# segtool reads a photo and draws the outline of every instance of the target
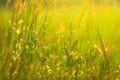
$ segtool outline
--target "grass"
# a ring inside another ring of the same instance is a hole
[[[21,0],[16,0],[13,4],[13,6],[8,9],[9,4],[7,2],[7,8],[0,8],[0,80],[58,80],[120,80],[120,59],[119,61],[120,53],[120,42],[119,44],[120,38],[119,39],[120,34],[119,27],[120,26],[119,22],[120,14],[119,9],[117,9],[118,5],[110,5],[106,6],[92,5],[86,6],[91,3],[86,1],[85,3],[81,2],[79,7],[78,2],[73,4],[66,0],[67,5],[63,5],[64,1],[59,3],[55,0],[50,2],[47,0],[46,1],[42,0],[32,0],[28,1],[26,0],[22,2]]]

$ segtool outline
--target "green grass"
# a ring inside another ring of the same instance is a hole
[[[13,6],[9,9],[0,9],[0,80],[120,80],[120,59],[119,61],[120,53],[120,37],[119,39],[120,33],[120,22],[119,24],[120,15],[119,11],[120,10],[116,11],[113,6],[104,7],[103,10],[96,10],[100,8],[93,10],[85,5],[78,6],[74,5],[61,7],[47,5],[43,7],[43,1],[39,0],[33,1],[31,0],[24,5],[22,2],[16,1]],[[107,10],[109,11],[104,11],[104,9]],[[111,8],[110,9],[105,8]]]

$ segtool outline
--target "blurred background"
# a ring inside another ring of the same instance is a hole
[[[59,6],[63,6],[63,5],[82,5],[84,1],[85,4],[86,2],[90,4],[93,4],[93,3],[99,5],[102,4],[102,5],[115,5],[120,3],[120,0],[41,0],[44,3],[45,6],[52,5],[53,3],[56,3],[57,5],[59,5]],[[8,5],[8,4],[12,6],[12,5],[16,0],[0,0],[0,7],[5,7],[6,5]],[[23,1],[24,2],[25,0],[19,0],[19,1]],[[18,1],[18,0],[17,0]]]

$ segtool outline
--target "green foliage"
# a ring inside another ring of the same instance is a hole
[[[87,3],[83,5],[79,6],[74,5],[60,6],[57,7],[55,0],[53,2],[51,7],[49,0],[45,0],[46,2],[42,0],[32,0],[26,1],[17,0],[13,5],[12,9],[4,9],[6,10],[1,9],[0,12],[0,80],[57,80],[120,80],[120,63],[119,58],[120,56],[119,51],[120,46],[119,39],[120,41],[119,35],[120,37],[119,26],[120,26],[119,21],[120,16],[119,10],[113,10],[114,6],[110,6],[106,7],[100,7],[96,6],[97,10],[92,10],[91,6],[87,7]]]

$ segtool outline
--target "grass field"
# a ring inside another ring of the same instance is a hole
[[[111,0],[114,2],[109,3],[110,0],[97,0],[99,2],[93,2],[94,0],[88,1],[90,0],[70,0],[72,1],[64,0],[22,0],[17,0],[10,6],[10,0],[8,0],[5,6],[0,8],[0,80],[120,80],[120,22],[120,6],[117,0]]]

